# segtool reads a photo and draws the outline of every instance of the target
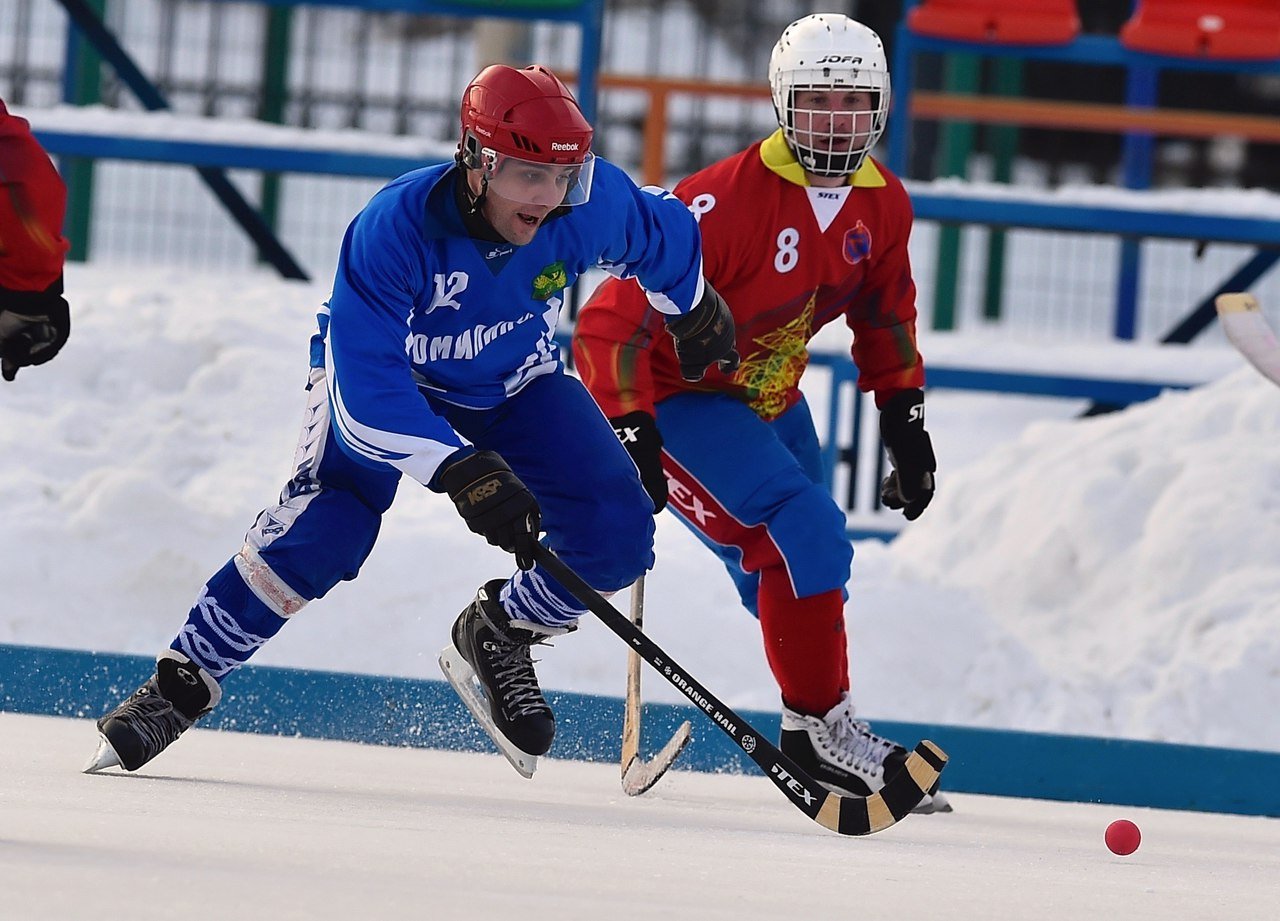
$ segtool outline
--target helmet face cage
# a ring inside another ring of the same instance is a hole
[[[771,56],[769,76],[775,111],[787,142],[806,171],[819,176],[838,177],[856,173],[884,131],[890,103],[890,79],[883,47],[875,32],[840,14],[815,14],[792,23],[783,33]],[[851,109],[843,100],[850,92],[861,96]]]

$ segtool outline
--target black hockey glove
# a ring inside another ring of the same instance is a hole
[[[67,341],[70,329],[70,318],[68,304],[62,296],[63,282],[61,277],[43,292],[26,292],[0,288],[0,373],[6,381],[13,381],[20,367],[42,364],[52,359]]]
[[[682,378],[691,382],[701,381],[711,364],[716,363],[722,372],[730,373],[738,368],[741,359],[735,348],[735,324],[727,304],[709,283],[704,283],[704,296],[689,313],[673,318],[667,322],[667,328],[673,338]]]
[[[439,477],[440,486],[449,494],[470,530],[486,538],[489,543],[515,555],[517,564],[524,571],[534,567],[534,551],[540,532],[540,509],[534,496],[497,453],[492,451],[480,451],[453,463]]]
[[[907,520],[914,520],[922,514],[934,495],[936,463],[930,437],[924,426],[924,393],[920,388],[895,394],[880,411],[881,436],[894,469],[882,482],[881,501],[888,508],[902,511]]]
[[[666,506],[668,498],[668,489],[666,477],[661,464],[661,449],[663,442],[654,417],[643,411],[638,410],[610,420],[615,433],[629,454],[638,469],[643,486],[653,501],[655,515]]]

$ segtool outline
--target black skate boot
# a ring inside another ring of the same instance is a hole
[[[530,653],[531,646],[568,632],[574,628],[557,628],[509,618],[497,597],[506,580],[488,581],[454,623],[451,633],[453,644],[441,653],[440,662],[444,674],[477,720],[516,769],[528,778],[536,768],[537,757],[550,749],[555,733],[555,717],[541,694]]]
[[[837,793],[867,796],[880,790],[904,765],[909,753],[899,744],[874,734],[867,723],[856,719],[851,699],[846,693],[839,704],[822,717],[801,714],[784,705],[782,711],[780,750],[825,786]],[[914,811],[918,813],[949,812],[951,807],[936,785]]]
[[[99,720],[97,724],[101,737],[100,747],[83,770],[89,774],[116,765],[133,772],[150,761],[216,705],[221,696],[221,689],[211,676],[181,653],[167,649],[158,659],[156,674],[128,698]]]

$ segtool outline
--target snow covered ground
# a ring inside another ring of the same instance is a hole
[[[105,917],[160,921],[191,915],[262,921],[345,921],[356,918],[500,919],[649,921],[664,917],[732,921],[880,917],[1077,921],[1088,917],[1148,921],[1271,917],[1280,894],[1280,822],[1266,819],[953,794],[954,814],[908,817],[898,825],[868,838],[840,838],[809,821],[762,778],[674,772],[643,798],[627,798],[619,788],[616,766],[547,760],[531,782],[518,778],[501,757],[195,730],[139,775],[75,773],[94,737],[90,721],[0,714],[0,918],[58,921]],[[1144,833],[1141,847],[1129,857],[1114,856],[1102,844],[1107,823],[1125,815]]]
[[[1093,420],[1076,421],[1077,403],[936,392],[930,397],[929,422],[940,459],[940,491],[930,510],[893,544],[859,543],[850,589],[851,677],[861,713],[876,717],[1280,750],[1280,725],[1263,702],[1279,699],[1280,523],[1280,392],[1224,346],[1152,354],[1151,347],[1074,347],[1075,359],[1131,377],[1168,374],[1171,353],[1190,377],[1215,383]],[[282,282],[267,274],[198,275],[185,270],[72,265],[66,281],[76,326],[59,359],[0,387],[0,642],[151,654],[168,645],[203,580],[238,548],[243,532],[288,476],[301,411],[309,332],[328,286]],[[362,577],[306,609],[254,659],[259,663],[433,678],[449,625],[480,583],[509,569],[509,559],[468,533],[449,502],[406,481]],[[647,630],[730,707],[776,709],[776,690],[760,652],[756,624],[739,609],[729,580],[672,517],[659,519],[658,563],[648,585]],[[615,637],[592,620],[545,654],[539,669],[546,687],[615,695],[622,692],[624,652]],[[939,355],[978,355],[1001,346],[970,339],[938,341]],[[1058,365],[1062,352],[1022,346],[1019,364]],[[676,691],[650,680],[650,699],[676,702]]]

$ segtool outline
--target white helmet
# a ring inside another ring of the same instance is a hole
[[[841,14],[823,13],[806,16],[785,27],[770,57],[769,78],[775,110],[786,139],[803,168],[817,176],[841,176],[855,173],[883,132],[890,103],[890,76],[883,45],[875,31]],[[833,114],[827,109],[796,109],[795,91],[812,90],[866,91],[872,94],[871,106],[857,113],[839,112]]]

